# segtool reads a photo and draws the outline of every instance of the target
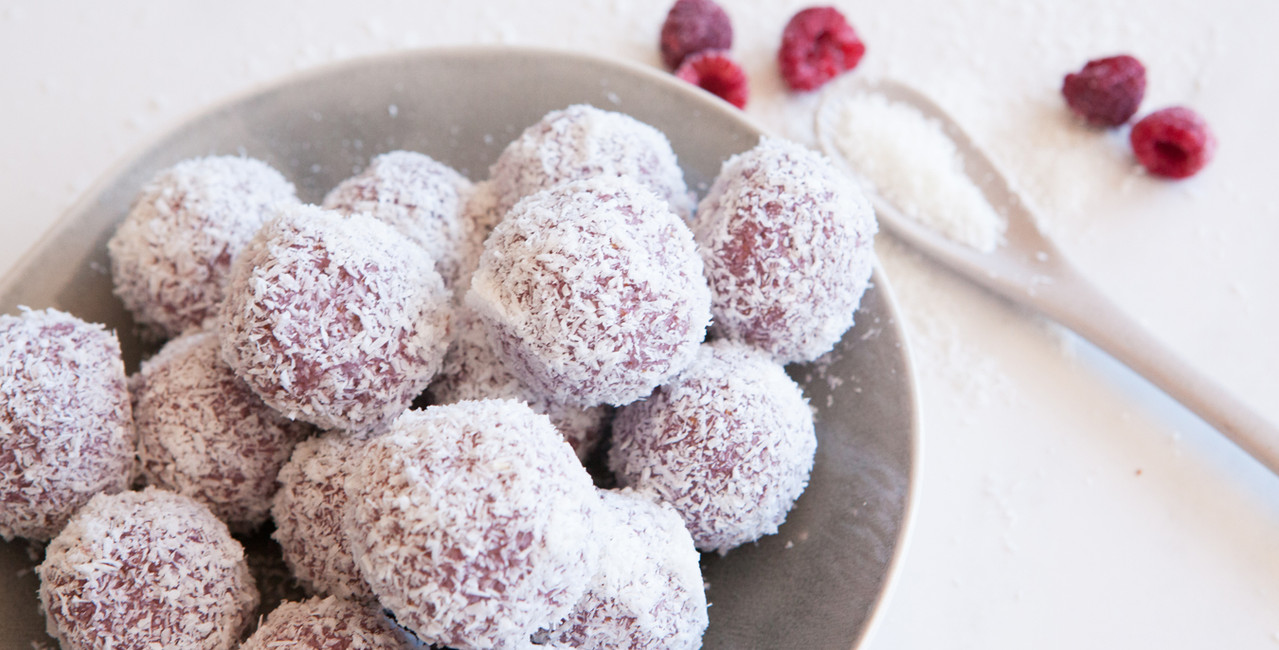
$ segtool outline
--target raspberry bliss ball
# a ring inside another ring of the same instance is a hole
[[[239,543],[232,538],[227,529],[207,508],[187,497],[148,487],[145,491],[97,496],[78,512],[47,549],[44,562],[35,569],[40,577],[39,597],[47,617],[49,633],[67,650],[107,648],[181,648],[201,650],[228,650],[236,646],[258,603],[258,594]]]
[[[710,294],[689,228],[666,204],[636,182],[626,178],[602,177],[560,185],[522,200],[489,237],[466,301],[484,323],[490,337],[519,379],[552,401],[583,406],[605,403],[620,405],[641,398],[689,364],[704,336],[709,317]]]
[[[602,492],[603,547],[599,571],[586,595],[565,621],[552,630],[538,635],[544,642],[554,647],[606,650],[697,650],[708,625],[707,604],[697,551],[683,521],[674,509],[649,495],[624,489]]]
[[[352,460],[367,441],[338,430],[301,442],[278,476],[280,486],[274,497],[271,512],[276,528],[272,536],[281,546],[284,560],[300,583],[310,592],[372,602],[376,597],[358,572],[342,526],[347,497],[344,486],[353,469]]]
[[[429,254],[388,226],[361,213],[347,217],[315,207],[301,206],[284,209],[257,234],[236,265],[221,313],[222,359],[269,405],[288,416],[328,428],[368,431],[390,422],[424,390],[440,366],[450,333],[450,298]]]
[[[114,334],[55,309],[0,316],[0,536],[9,541],[18,536],[44,542],[56,534],[78,508],[99,492],[121,492],[129,487],[136,438],[119,344]]]
[[[1090,61],[1078,72],[1066,75],[1063,81],[1062,94],[1071,111],[1091,125],[1105,127],[1114,127],[1125,123],[1136,113],[1144,96],[1146,85],[1146,69],[1139,60],[1129,55],[1120,55]]]
[[[108,244],[114,290],[139,323],[156,338],[168,338],[202,324],[217,313],[233,262],[278,204],[297,204],[294,188],[279,172],[259,160],[225,155],[187,160],[157,174],[146,186]]]
[[[1140,120],[1133,128],[1130,134],[1130,142],[1137,159],[1150,173],[1167,178],[1182,179],[1195,175],[1211,160],[1215,152],[1217,143],[1214,135],[1203,118],[1191,109],[1183,107],[1171,107],[1154,112]]]
[[[726,12],[712,0],[677,0],[669,11],[660,31],[660,48],[663,61],[668,69],[674,70],[680,67],[688,56],[708,50],[728,50],[732,46],[733,32],[731,22]]]
[[[463,201],[471,188],[471,182],[450,167],[424,154],[406,151],[395,151],[375,157],[363,172],[339,184],[324,198],[323,207],[346,214],[365,213],[391,226],[426,250],[436,262],[437,270],[448,285],[456,278],[463,244],[468,240],[467,221],[462,218]]]
[[[778,64],[781,75],[792,91],[813,91],[840,74],[857,66],[865,52],[865,45],[841,12],[833,7],[811,7],[796,13],[785,26],[778,54]]]
[[[315,598],[302,602],[284,602],[271,612],[258,629],[240,646],[240,650],[278,650],[285,648],[300,650],[407,650],[418,646],[376,607],[330,596],[326,598]]]
[[[471,310],[464,308],[457,311],[456,337],[446,356],[440,375],[429,389],[434,404],[448,404],[461,401],[504,398],[527,402],[535,412],[546,414],[584,463],[602,439],[607,425],[608,408],[603,406],[583,407],[570,405],[548,399],[531,389],[506,367],[506,363],[490,342],[482,325]]]
[[[486,400],[408,411],[393,423],[388,433],[372,440],[360,455],[358,466],[349,479],[346,529],[359,569],[386,608],[422,641],[464,650],[484,648],[528,647],[530,635],[563,619],[583,595],[598,566],[599,547],[593,524],[600,500],[588,474],[545,416],[533,412],[524,404],[507,400]]]
[[[874,262],[873,241],[877,226],[872,208],[860,191],[823,156],[791,141],[765,138],[757,147],[727,160],[702,202],[692,226],[712,290],[713,333],[760,348],[781,363],[812,360],[830,350],[853,324],[853,315],[868,284]]]
[[[310,425],[289,420],[268,406],[219,358],[220,344],[214,331],[186,334],[170,341],[152,358],[142,363],[140,371],[131,379],[141,474],[149,484],[186,495],[205,504],[234,531],[248,533],[262,524],[268,516],[278,472],[291,455],[294,445],[312,432]]]
[[[587,105],[576,105],[550,112],[506,147],[491,170],[501,212],[508,210],[521,198],[566,182],[601,176],[627,176],[637,181],[667,202],[681,216],[690,215],[694,203],[669,141],[660,131],[627,115],[603,110]]]
[[[800,389],[778,365],[759,352],[726,340],[702,346],[693,365],[676,379],[655,391],[649,399],[619,409],[614,425],[609,462],[621,485],[652,490],[681,514],[699,550],[723,552],[775,532],[808,482],[817,446],[811,410]]]

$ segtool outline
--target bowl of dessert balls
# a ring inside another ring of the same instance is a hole
[[[0,547],[2,647],[363,648],[855,648],[866,640],[894,578],[911,522],[920,440],[910,359],[887,280],[874,260],[875,215],[865,197],[818,152],[767,133],[726,103],[654,69],[572,53],[508,48],[424,50],[349,62],[297,76],[213,107],[161,137],[108,172],[0,284]]]

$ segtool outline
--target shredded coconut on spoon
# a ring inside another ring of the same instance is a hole
[[[834,141],[849,163],[858,171],[862,181],[867,183],[909,217],[955,241],[983,252],[992,252],[1002,240],[1007,223],[985,199],[979,188],[965,174],[956,145],[943,131],[941,125],[914,108],[876,93],[858,93],[845,96]]]

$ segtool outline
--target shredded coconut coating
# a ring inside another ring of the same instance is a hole
[[[604,435],[610,410],[606,406],[582,407],[565,404],[548,399],[531,389],[506,367],[505,362],[489,341],[485,331],[474,312],[464,307],[456,311],[455,341],[446,355],[441,372],[428,389],[434,404],[448,404],[466,400],[511,399],[527,403],[535,412],[547,415],[560,433],[572,446],[579,459],[585,463]]]
[[[448,287],[458,277],[462,254],[471,236],[469,229],[472,223],[462,218],[463,203],[471,188],[471,182],[452,168],[424,154],[407,151],[394,151],[374,157],[364,172],[344,181],[330,191],[323,201],[323,207],[345,214],[364,213],[392,227],[426,250],[436,262],[436,268]]]
[[[288,460],[295,445],[314,431],[308,424],[289,420],[268,406],[220,359],[220,343],[215,331],[188,333],[170,341],[154,357],[142,363],[140,371],[131,379],[141,475],[148,484],[189,496],[207,505],[233,532],[248,533],[260,526],[268,516],[279,470]]]
[[[456,277],[450,285],[454,289],[455,297],[460,299],[470,287],[471,279],[477,268],[487,239],[493,230],[505,215],[505,211],[500,209],[495,186],[491,180],[485,180],[474,184],[465,199],[462,210],[462,217],[468,237],[462,242],[458,254],[459,263]]]
[[[657,390],[649,399],[620,409],[615,420],[609,462],[621,485],[653,490],[681,514],[699,550],[723,552],[776,531],[807,484],[817,446],[811,410],[799,387],[764,353],[725,339],[703,346],[693,364],[675,380]]]
[[[593,530],[599,499],[590,477],[544,415],[536,414],[521,402],[488,399],[407,412],[393,423],[388,433],[370,441],[361,453],[358,468],[347,481],[348,503],[345,527],[359,570],[399,624],[413,631],[420,640],[461,650],[528,647],[533,633],[563,619],[583,595],[598,566],[599,544]]]
[[[822,155],[793,142],[765,137],[755,148],[727,159],[701,204],[692,225],[712,290],[713,334],[741,341],[769,352],[779,363],[810,361],[830,350],[853,324],[854,313],[867,286],[874,262],[873,238],[878,228],[872,208],[858,188]]]
[[[608,523],[600,527],[604,538],[600,569],[586,595],[566,620],[553,630],[539,635],[545,644],[553,647],[604,650],[697,650],[708,625],[707,602],[699,562],[699,555],[681,517],[671,506],[658,502],[654,496],[623,489],[619,491],[602,491],[603,512],[601,518]]]
[[[58,640],[64,650],[111,648],[176,648],[207,650],[234,648],[258,604],[258,595],[240,544],[231,537],[227,528],[204,506],[187,497],[149,487],[145,491],[95,496],[48,546],[44,562],[35,569],[40,577],[39,597],[47,617],[49,634]]]
[[[29,311],[24,308],[20,316],[0,315],[0,536],[9,541],[18,536],[44,542],[55,535],[78,508],[99,492],[118,492],[128,488],[132,470],[136,437],[119,344],[114,333],[56,310]]]
[[[362,438],[339,431],[332,431],[300,443],[294,450],[292,457],[279,474],[280,487],[274,497],[271,513],[276,526],[272,536],[281,546],[284,560],[300,583],[310,592],[372,602],[375,596],[357,569],[342,524],[348,498],[344,486],[353,469],[353,461],[365,442]]]
[[[710,294],[692,236],[686,224],[649,191],[627,178],[600,177],[561,185],[526,198],[510,211],[489,237],[465,304],[476,311],[510,369],[527,385],[555,402],[585,406],[607,403],[621,406],[644,396],[688,365],[704,337],[710,316]]]
[[[365,215],[344,216],[312,206],[286,207],[262,229],[237,261],[221,315],[222,358],[265,402],[291,418],[306,420],[323,428],[369,431],[381,427],[402,412],[426,387],[439,368],[450,337],[451,300],[428,254],[389,227]]]
[[[331,596],[327,598],[315,597],[303,602],[283,602],[267,616],[265,622],[240,646],[240,650],[282,650],[286,648],[300,650],[406,650],[421,646],[413,642],[404,631],[388,620],[378,607]]]
[[[601,176],[624,176],[636,180],[667,202],[672,210],[687,219],[695,202],[684,181],[682,172],[668,139],[662,132],[625,114],[602,110],[588,105],[574,105],[547,114],[508,145],[489,171],[498,192],[500,210],[505,213],[522,198],[563,183]]]
[[[271,166],[254,159],[226,155],[187,160],[157,174],[144,188],[108,244],[115,291],[140,325],[159,338],[168,338],[202,324],[217,313],[233,261],[267,219],[269,211],[279,203],[297,204],[293,185]]]

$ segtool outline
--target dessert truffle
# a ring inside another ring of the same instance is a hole
[[[448,404],[465,400],[510,399],[526,402],[535,412],[545,414],[584,463],[604,436],[609,410],[606,406],[584,407],[569,405],[546,398],[528,387],[507,368],[504,361],[491,344],[482,325],[472,311],[463,307],[457,310],[454,342],[446,355],[441,372],[428,391],[434,404]]]
[[[375,157],[363,172],[342,182],[328,193],[323,202],[323,207],[345,214],[364,213],[392,227],[426,250],[436,262],[436,268],[448,287],[459,273],[460,256],[471,236],[469,229],[472,222],[463,218],[462,209],[466,196],[470,193],[471,183],[454,169],[424,154],[407,151],[393,151]]]
[[[286,207],[259,232],[236,263],[221,314],[222,358],[265,402],[291,418],[301,419],[323,427],[369,432],[399,415],[426,387],[440,366],[450,334],[450,298],[428,254],[386,225],[362,214],[347,216],[310,206]]]
[[[599,550],[593,527],[599,498],[585,469],[545,416],[534,413],[524,404],[507,400],[485,400],[408,411],[392,423],[389,432],[370,441],[360,455],[357,468],[347,481],[348,503],[345,527],[359,570],[395,620],[425,642],[466,650],[495,647],[526,647],[532,634],[563,619],[580,599],[597,567]]]
[[[821,155],[793,142],[765,138],[755,148],[727,159],[701,204],[692,225],[712,291],[713,334],[747,343],[766,351],[781,363],[812,360],[830,350],[853,324],[853,315],[868,284],[874,262],[873,239],[877,226],[872,208],[858,188]]]
[[[269,213],[277,204],[297,204],[294,188],[279,172],[257,159],[230,156],[215,156],[184,161],[157,174],[145,187],[107,245],[116,294],[148,333],[158,338],[170,338],[192,327],[197,327],[216,314],[235,258],[267,219]]]
[[[710,293],[690,231],[655,195],[628,178],[600,177],[564,184],[528,197],[514,207],[488,238],[465,305],[475,310],[509,367],[523,382],[553,401],[584,406],[606,403],[621,406],[642,397],[689,364],[703,338],[709,319]]]
[[[682,217],[688,217],[693,207],[693,199],[687,188],[675,155],[665,135],[653,127],[624,114],[602,110],[588,105],[574,105],[547,114],[507,146],[491,169],[491,177],[498,193],[500,209],[504,212],[522,198],[562,183],[602,176],[623,176],[632,178],[652,191]]]
[[[500,209],[494,183],[489,179],[474,184],[464,200],[462,211],[462,217],[468,237],[462,242],[458,255],[457,275],[452,284],[456,298],[462,298],[470,286],[471,278],[476,270],[488,236],[505,215],[505,211]]]
[[[278,477],[280,486],[274,497],[271,512],[276,528],[272,536],[281,546],[283,557],[295,577],[309,592],[371,602],[376,598],[357,569],[342,526],[347,500],[345,482],[352,472],[354,459],[366,440],[340,431],[331,431],[300,443]]]
[[[215,332],[193,332],[171,340],[131,378],[141,475],[149,484],[192,497],[208,506],[234,532],[248,533],[263,523],[268,516],[279,470],[289,458],[295,444],[313,431],[308,424],[289,420],[265,404],[219,357],[220,345]]]
[[[817,445],[811,410],[798,385],[763,353],[731,341],[720,340],[703,346],[693,364],[674,380],[658,389],[649,399],[618,409],[608,462],[621,485],[652,490],[681,514],[699,550],[723,552],[775,532],[808,482]]]
[[[540,641],[553,647],[607,650],[697,650],[708,625],[707,604],[697,551],[681,517],[672,507],[656,500],[653,496],[625,489],[618,491],[602,491],[601,535],[603,539],[600,568],[586,594],[566,620],[554,629],[537,635]]]
[[[48,631],[66,650],[151,647],[227,650],[235,647],[258,604],[258,595],[240,544],[231,537],[226,527],[204,506],[187,497],[149,487],[145,491],[96,496],[72,518],[47,549],[45,559],[36,569],[40,579],[39,597],[47,617]]]
[[[284,602],[271,612],[257,630],[240,646],[240,650],[277,650],[284,647],[300,650],[406,650],[421,646],[393,623],[375,606],[329,596],[324,598],[315,597],[303,602]]]
[[[9,541],[17,536],[45,542],[57,533],[78,508],[99,492],[118,492],[129,488],[136,440],[120,347],[114,334],[55,309],[0,316],[0,505],[0,536]]]

